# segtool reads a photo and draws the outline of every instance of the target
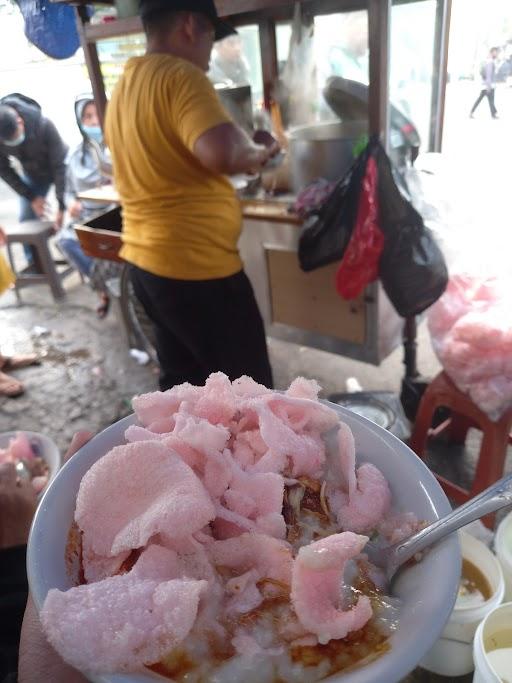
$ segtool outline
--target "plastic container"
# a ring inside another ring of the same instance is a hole
[[[39,500],[46,489],[56,476],[62,464],[61,454],[56,444],[47,436],[41,433],[24,430],[19,430],[0,433],[0,448],[6,448],[12,438],[15,438],[19,431],[23,432],[30,442],[36,446],[41,457],[45,460],[49,467],[48,480],[48,484],[38,496]]]
[[[512,511],[501,522],[497,531],[494,544],[495,550],[503,571],[505,582],[505,602],[512,602]]]
[[[475,636],[473,649],[475,665],[475,672],[472,683],[499,683],[503,681],[512,680],[512,601],[502,605],[489,614],[479,626]],[[493,665],[493,659],[496,663],[500,661],[500,676]],[[496,641],[505,646],[497,650],[495,646]],[[510,658],[510,667],[507,663]]]
[[[441,637],[422,660],[420,666],[436,674],[453,677],[470,674],[474,667],[472,645],[475,632],[484,618],[501,604],[504,594],[504,581],[502,569],[496,557],[485,544],[467,533],[460,532],[462,557],[470,562],[478,568],[489,582],[492,593],[490,599],[475,606],[463,605],[457,601]]]

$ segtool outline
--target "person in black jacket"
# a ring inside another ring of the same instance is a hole
[[[55,184],[55,190],[58,203],[58,210],[55,222],[56,228],[62,227],[65,208],[65,187],[67,147],[60,136],[54,124],[42,115],[40,105],[30,98],[15,92],[0,99],[0,177],[21,197],[20,222],[45,218],[49,212],[46,198],[51,186]],[[26,248],[25,253],[30,266],[34,260],[34,255],[31,248]],[[22,169],[22,174],[18,173],[13,163],[13,158],[18,161]]]

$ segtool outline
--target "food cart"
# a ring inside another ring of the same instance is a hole
[[[297,254],[300,221],[287,210],[291,198],[280,200],[262,197],[244,200],[244,228],[240,246],[247,273],[252,282],[269,334],[277,338],[325,350],[378,365],[402,342],[405,326],[406,362],[406,377],[414,378],[417,374],[415,363],[415,321],[404,322],[394,311],[379,282],[371,284],[360,298],[345,302],[334,291],[336,264],[306,274],[299,269]],[[369,48],[367,121],[368,133],[379,134],[384,143],[388,143],[390,46],[392,12],[400,6],[433,3],[433,27],[434,47],[432,51],[431,115],[427,146],[431,151],[439,151],[442,134],[442,115],[446,76],[447,42],[451,0],[414,0],[410,2],[386,0],[302,0],[302,11],[313,17],[344,13],[363,12],[367,14]],[[280,74],[276,30],[282,23],[291,21],[296,3],[289,0],[217,0],[218,13],[236,27],[255,25],[258,30],[264,103],[267,108],[271,107],[274,85]],[[105,23],[91,24],[85,1],[71,0],[68,4],[75,5],[80,36],[100,117],[104,117],[107,99],[96,43],[104,39],[140,33],[142,28],[139,16],[129,16]],[[90,253],[100,255],[94,246],[94,228],[103,227],[102,239],[110,240],[110,252],[115,253],[117,237],[108,234],[109,230],[119,230],[120,225],[106,225],[104,220],[100,224],[86,229]]]

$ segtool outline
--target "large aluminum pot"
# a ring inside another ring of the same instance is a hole
[[[289,135],[290,186],[293,192],[298,192],[312,181],[320,177],[330,180],[337,180],[347,171],[354,159],[353,149],[360,137],[368,132],[368,123],[364,121],[323,123],[298,127],[291,129]]]

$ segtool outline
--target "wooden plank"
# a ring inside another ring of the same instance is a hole
[[[333,337],[356,344],[364,344],[366,337],[366,321],[364,295],[353,301],[348,302],[340,298],[335,289],[335,274],[340,264],[334,264],[305,274],[299,267],[296,251],[266,246],[266,252],[273,323],[279,323],[316,333]]]
[[[262,220],[269,222],[286,223],[288,224],[301,225],[302,221],[298,215],[288,210],[288,203],[268,200],[261,200],[241,199],[243,214],[244,219]]]
[[[107,100],[101,67],[95,43],[86,42],[86,32],[89,19],[86,6],[79,6],[75,10],[78,32],[83,49],[94,97],[101,126],[103,127],[107,104]]]
[[[87,42],[92,43],[100,40],[143,32],[142,22],[139,16],[133,16],[120,19],[102,24],[86,25],[85,36]]]
[[[387,144],[389,113],[389,66],[390,44],[390,22],[391,0],[368,0],[369,28],[369,128],[370,134],[378,134],[383,142]]]

